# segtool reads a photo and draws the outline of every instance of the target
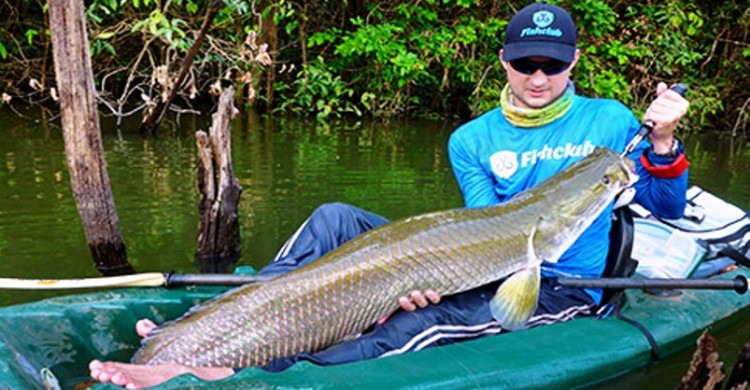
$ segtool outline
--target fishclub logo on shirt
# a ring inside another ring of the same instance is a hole
[[[588,140],[584,144],[577,144],[568,143],[562,146],[552,147],[545,144],[542,148],[521,152],[519,157],[519,153],[508,150],[504,150],[496,152],[490,156],[489,160],[493,173],[502,179],[509,179],[516,173],[519,168],[523,168],[534,165],[543,160],[561,160],[571,158],[581,158],[593,152],[596,146]]]
[[[508,179],[518,170],[518,160],[517,153],[510,151],[500,151],[493,154],[490,158],[491,169],[497,176],[503,179]]]

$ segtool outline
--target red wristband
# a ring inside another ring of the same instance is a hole
[[[652,177],[661,178],[676,178],[682,175],[689,166],[690,164],[684,153],[680,154],[670,165],[662,166],[655,166],[646,158],[647,150],[639,157],[641,162],[646,171],[650,173]]]

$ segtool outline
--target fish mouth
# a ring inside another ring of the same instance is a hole
[[[636,173],[635,168],[636,170],[635,164],[630,158],[622,157],[620,161],[621,168],[624,170],[627,176],[627,182],[623,188],[630,187],[638,181],[639,177]]]

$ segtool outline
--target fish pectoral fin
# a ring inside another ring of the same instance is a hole
[[[540,258],[535,254],[534,244],[534,239],[537,234],[538,225],[541,221],[541,217],[537,224],[532,229],[527,239],[527,260],[532,264]]]
[[[495,295],[489,303],[492,316],[499,322],[504,329],[511,331],[523,329],[529,319],[536,309],[539,295],[540,280],[541,278],[539,265],[535,265],[530,267],[522,269],[510,276],[498,289]]]
[[[545,218],[540,216],[536,224],[531,229],[527,238],[527,260],[531,263],[545,261],[551,263],[556,263],[559,259],[560,254],[538,252],[538,246],[535,246],[535,242],[544,242],[543,238],[540,231],[540,226]]]

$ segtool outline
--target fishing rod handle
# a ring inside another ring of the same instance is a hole
[[[653,122],[649,121],[645,121],[641,126],[638,131],[634,137],[626,146],[621,156],[625,156],[631,153],[644,138],[650,134],[653,129]],[[679,94],[680,96],[684,97],[688,89],[687,85],[683,83],[678,83],[671,86],[669,89]]]

